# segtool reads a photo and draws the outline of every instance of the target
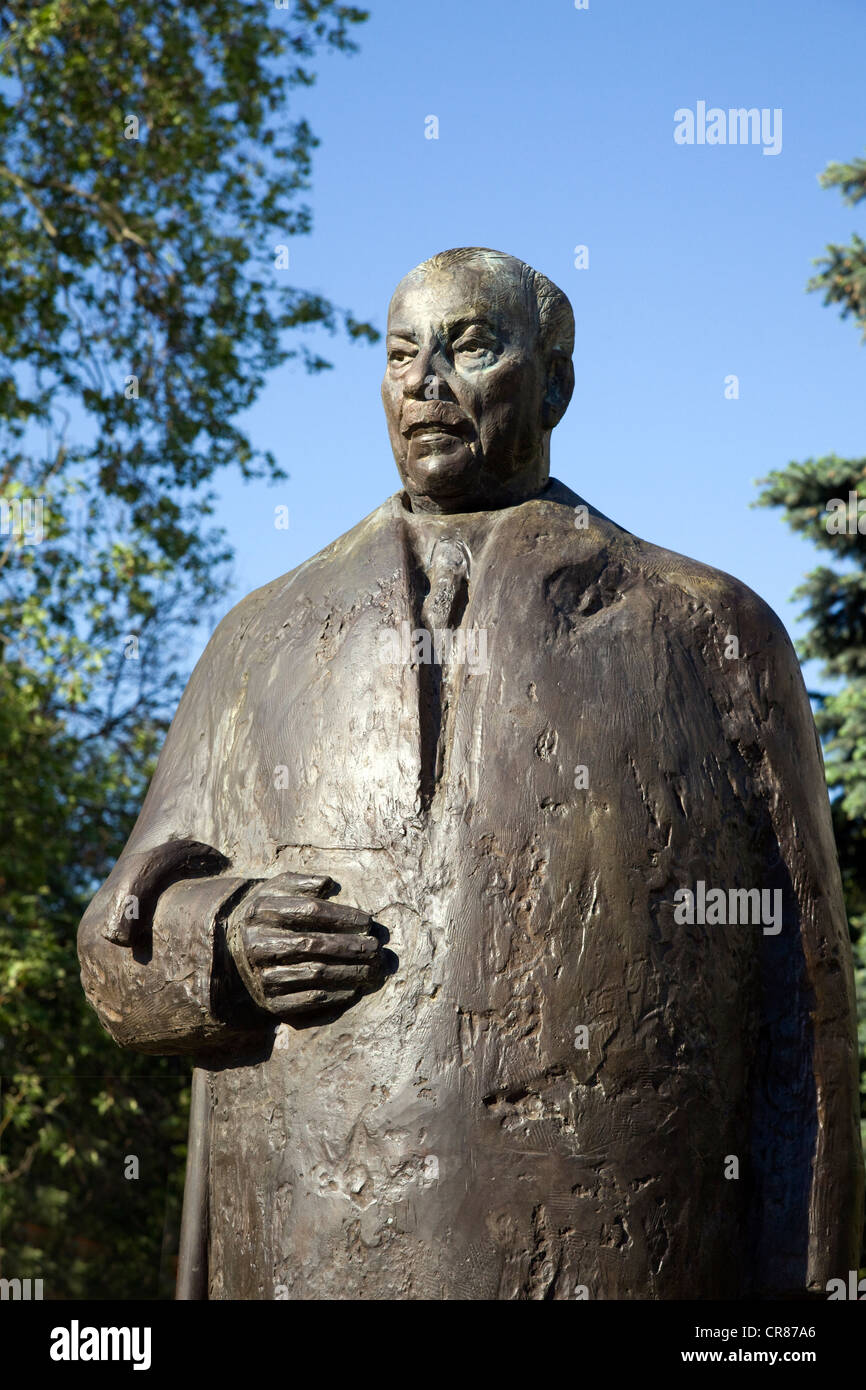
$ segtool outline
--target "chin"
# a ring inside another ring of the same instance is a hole
[[[404,466],[400,471],[408,491],[437,500],[458,500],[463,496],[472,496],[477,492],[481,478],[481,471],[477,462],[470,454],[457,461],[453,456],[432,456],[422,461],[415,461],[409,466]]]

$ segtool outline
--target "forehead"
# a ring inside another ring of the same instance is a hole
[[[390,303],[388,321],[389,331],[407,330],[413,333],[423,332],[427,327],[446,328],[451,324],[473,319],[493,320],[501,327],[533,329],[537,326],[537,305],[516,272],[507,265],[489,266],[478,261],[444,267],[414,270],[399,283]]]

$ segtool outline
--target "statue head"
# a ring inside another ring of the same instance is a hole
[[[440,253],[411,270],[398,284],[389,308],[387,339],[388,362],[381,390],[395,462],[414,511],[463,512],[511,505],[541,492],[549,478],[549,434],[565,412],[573,390],[574,317],[568,299],[550,280],[512,256],[484,248],[461,248]]]

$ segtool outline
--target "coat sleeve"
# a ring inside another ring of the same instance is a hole
[[[857,1269],[863,1207],[863,1165],[858,1122],[858,1056],[852,958],[821,749],[799,664],[787,633],[774,613],[744,586],[738,586],[726,627],[739,634],[740,654],[725,703],[730,732],[751,769],[755,790],[766,806],[778,851],[771,873],[782,891],[783,927],[779,935],[761,935],[761,1040],[754,1062],[751,1169],[757,1293],[804,1290],[825,1295],[827,1280]]]
[[[260,1033],[269,1020],[248,999],[225,944],[224,919],[255,880],[234,866],[220,838],[215,769],[237,679],[233,661],[233,639],[241,629],[252,594],[220,624],[191,677],[169,731],[139,818],[113,871],[90,903],[78,930],[78,948],[83,989],[107,1031],[122,1046],[153,1053],[212,1052]]]

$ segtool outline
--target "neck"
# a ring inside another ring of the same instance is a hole
[[[549,485],[549,474],[546,469],[543,473],[535,470],[531,478],[524,477],[512,480],[504,485],[488,479],[483,482],[476,491],[458,494],[448,497],[436,497],[406,489],[405,495],[409,509],[416,513],[446,515],[460,515],[499,510],[517,505],[542,495]]]
[[[546,431],[541,440],[536,442],[534,452],[520,462],[515,473],[504,479],[490,473],[482,473],[471,489],[444,496],[436,496],[406,488],[410,511],[427,514],[457,515],[500,510],[518,505],[541,495],[549,485],[550,463],[550,434]]]

